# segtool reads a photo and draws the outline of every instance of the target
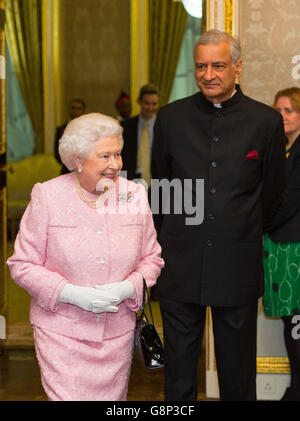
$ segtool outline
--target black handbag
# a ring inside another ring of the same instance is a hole
[[[162,343],[158,334],[156,330],[152,313],[151,305],[148,292],[146,283],[143,278],[143,302],[141,308],[141,313],[137,317],[135,331],[134,343],[137,350],[142,360],[147,368],[151,369],[164,367],[164,352]],[[152,321],[152,324],[150,324],[145,313],[146,294],[147,294],[150,313]]]

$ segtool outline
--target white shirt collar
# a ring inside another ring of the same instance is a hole
[[[222,108],[222,105],[220,104],[214,104],[216,103],[212,104],[217,108]],[[230,98],[234,96],[233,95],[237,92],[235,89],[234,91],[230,97]]]

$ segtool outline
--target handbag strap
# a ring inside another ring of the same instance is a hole
[[[146,294],[148,298],[148,302],[150,314],[153,326],[155,327],[152,311],[150,298],[149,295],[147,287],[147,285],[144,278],[143,279],[143,301],[141,307],[141,315],[142,319],[144,316],[146,317],[144,310],[145,310],[146,298]]]

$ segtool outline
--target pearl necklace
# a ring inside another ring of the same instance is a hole
[[[80,182],[79,184],[78,174],[76,174],[76,180],[75,178],[76,184],[76,188],[80,198],[89,206],[95,209],[100,205],[98,201],[100,199],[95,200],[91,200],[86,198],[81,187]]]

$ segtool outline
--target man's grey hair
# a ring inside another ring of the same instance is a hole
[[[89,113],[91,114],[86,114],[74,119],[69,122],[59,142],[59,153],[62,161],[69,170],[72,171],[76,169],[73,157],[76,156],[85,159],[93,149],[98,141],[106,137],[115,137],[119,140],[120,146],[123,146],[123,139],[122,135],[123,129],[118,121],[112,117],[97,113]]]
[[[197,47],[200,45],[218,44],[224,42],[229,42],[232,61],[234,65],[241,57],[241,50],[240,41],[236,38],[229,34],[215,29],[213,29],[201,35],[195,44],[194,51],[194,57]]]

